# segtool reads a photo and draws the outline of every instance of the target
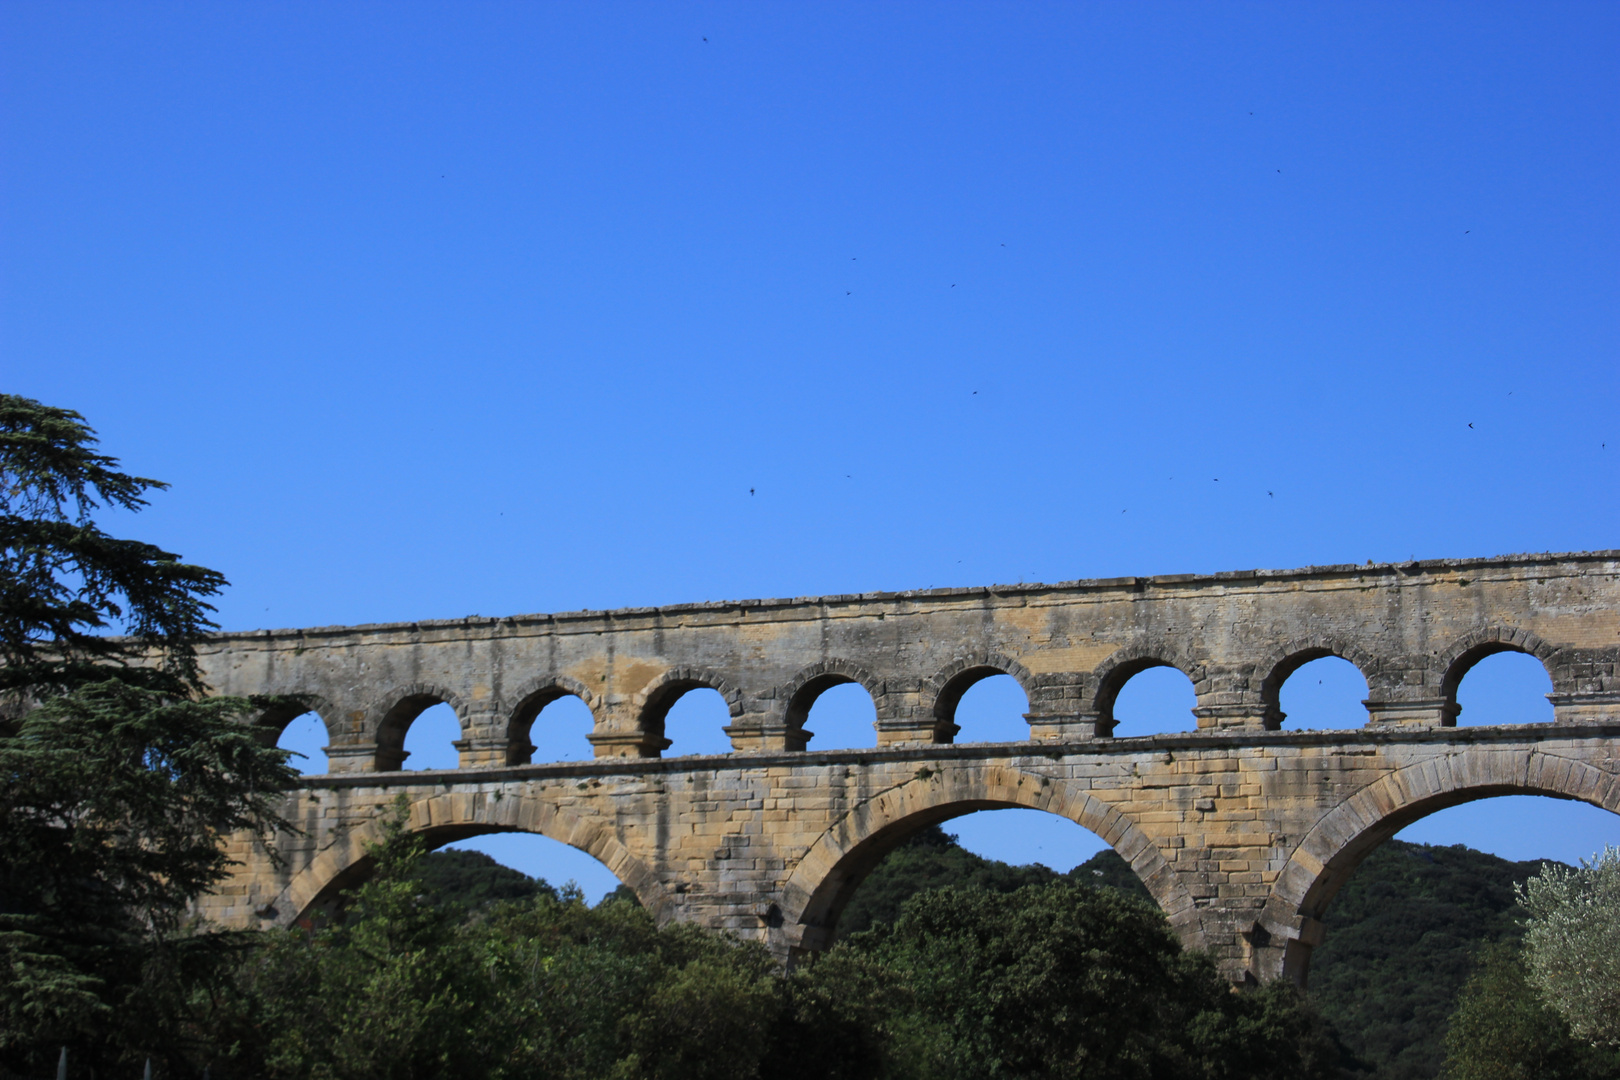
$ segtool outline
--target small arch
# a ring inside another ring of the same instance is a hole
[[[797,730],[806,740],[806,750],[869,748],[877,745],[879,723],[876,703],[862,684],[852,680],[831,687],[817,697],[806,721],[809,727],[802,726]]]
[[[675,756],[709,756],[730,754],[735,750],[734,733],[727,703],[717,690],[706,687],[695,687],[684,692],[673,702],[665,716],[663,734],[668,750]]]
[[[1353,644],[1336,637],[1314,635],[1289,642],[1258,666],[1266,672],[1260,687],[1265,727],[1270,730],[1279,729],[1285,718],[1280,701],[1282,687],[1298,669],[1308,663],[1335,656],[1355,666],[1369,686],[1376,664],[1374,658]]]
[[[957,709],[967,691],[982,680],[1000,675],[1011,676],[1025,693],[1026,705],[1034,682],[1034,675],[1017,660],[997,652],[985,652],[959,658],[928,681],[927,686],[933,692],[934,743],[951,743],[960,730],[955,721]]]
[[[464,738],[467,713],[466,704],[448,689],[432,684],[418,683],[399,688],[382,699],[387,705],[378,705],[372,712],[381,714],[377,723],[376,748],[374,766],[377,771],[396,771],[402,769],[408,755],[404,747],[407,732],[417,717],[434,705],[445,704],[454,710]]]
[[[325,774],[331,769],[327,752],[331,740],[328,728],[319,713],[312,710],[297,715],[290,721],[282,725],[274,743],[276,747],[290,752],[287,764],[301,776]]]
[[[1554,671],[1555,648],[1531,632],[1510,626],[1491,626],[1476,630],[1459,639],[1438,655],[1434,668],[1441,672],[1440,695],[1442,702],[1442,724],[1454,727],[1460,708],[1456,700],[1458,688],[1470,669],[1486,657],[1503,652],[1518,652],[1532,655],[1542,663],[1555,687],[1557,683]]]
[[[1176,669],[1193,684],[1196,697],[1198,683],[1204,679],[1203,665],[1181,656],[1178,651],[1160,642],[1138,644],[1121,648],[1104,660],[1090,675],[1093,688],[1090,711],[1097,717],[1097,735],[1105,737],[1112,736],[1116,727],[1115,706],[1121,690],[1133,677],[1153,668],[1164,667]]]
[[[837,658],[812,664],[798,673],[777,692],[779,700],[785,701],[784,716],[789,733],[803,731],[805,723],[817,699],[825,692],[835,686],[856,682],[864,688],[878,710],[879,718],[884,715],[880,703],[884,696],[884,684],[864,668]]]
[[[447,704],[440,702],[430,706],[413,720],[405,733],[403,744],[405,762],[399,768],[415,771],[425,770],[440,771],[460,768],[461,753],[466,744],[462,737],[462,725],[454,710]]]
[[[269,745],[273,745],[287,726],[295,720],[309,713],[317,714],[329,737],[333,727],[326,714],[332,710],[328,702],[318,695],[303,693],[257,697],[250,699],[256,710],[252,715],[251,725]]]
[[[674,916],[671,900],[654,874],[617,839],[610,825],[571,813],[545,797],[512,792],[499,799],[482,795],[470,800],[452,793],[421,796],[412,801],[406,828],[433,847],[490,833],[524,832],[540,834],[583,851],[608,868],[662,924]],[[383,806],[376,817],[362,825],[344,831],[331,847],[323,850],[263,909],[276,911],[276,922],[293,926],[335,903],[340,892],[362,883],[371,871],[370,849],[384,840],[382,819],[392,808]]]
[[[1553,687],[1545,665],[1535,655],[1504,649],[1484,657],[1471,666],[1456,689],[1454,722],[1459,725],[1514,725],[1552,722],[1556,716],[1551,699]]]
[[[1411,765],[1386,774],[1323,815],[1293,851],[1277,880],[1260,920],[1269,940],[1282,942],[1281,972],[1303,986],[1307,976],[1311,949],[1299,927],[1318,924],[1331,901],[1364,858],[1380,844],[1419,819],[1437,811],[1479,799],[1504,795],[1541,795],[1582,801],[1620,814],[1620,783],[1599,769],[1580,760],[1539,751],[1530,754],[1473,750]]]
[[[601,722],[601,700],[584,682],[565,675],[550,675],[524,683],[513,696],[517,702],[510,715],[507,727],[506,763],[510,765],[526,764],[531,762],[535,747],[531,741],[532,727],[541,712],[561,698],[572,696],[583,702],[592,715],[593,725]]]
[[[1274,705],[1267,705],[1266,728],[1276,730],[1286,721],[1292,724],[1292,730],[1314,729],[1318,730],[1351,729],[1365,726],[1369,720],[1366,703],[1371,693],[1365,675],[1357,665],[1342,657],[1330,654],[1312,659],[1298,666],[1278,690]]]
[[[252,727],[264,744],[291,751],[294,756],[288,759],[288,765],[303,775],[318,775],[327,772],[329,767],[325,752],[332,740],[332,726],[324,714],[331,706],[318,695],[299,693],[295,694],[267,696],[252,699],[257,708],[251,719]]]
[[[839,915],[867,873],[917,829],[978,810],[1021,807],[1042,810],[1068,818],[1101,837],[1127,861],[1190,947],[1203,947],[1193,898],[1150,839],[1124,814],[1088,793],[1012,767],[1001,765],[957,770],[920,770],[916,777],[854,807],[820,835],[795,869],[782,890],[785,922],[795,928],[794,948],[818,950],[831,943]]]
[[[951,722],[959,729],[954,741],[991,743],[1024,742],[1031,739],[1028,696],[1013,676],[997,673],[974,682],[956,703]]]
[[[663,673],[632,698],[639,712],[639,730],[646,736],[648,748],[660,753],[672,744],[665,736],[665,722],[670,710],[681,697],[691,690],[704,688],[716,691],[724,701],[729,715],[733,720],[742,715],[742,694],[719,674],[709,669],[682,667]]]

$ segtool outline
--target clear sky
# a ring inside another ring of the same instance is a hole
[[[9,3],[0,6],[0,371],[5,389],[82,411],[131,470],[174,484],[130,530],[227,573],[219,621],[233,630],[720,599],[1620,546],[1620,206],[1620,9],[1611,4],[141,4]],[[1573,859],[1616,833],[1610,816],[1538,824],[1548,855]],[[1478,808],[1433,839],[1504,848],[1504,827]],[[973,842],[1016,859],[1019,829]],[[1021,707],[986,687],[986,725]],[[1535,672],[1501,683],[1541,709]]]

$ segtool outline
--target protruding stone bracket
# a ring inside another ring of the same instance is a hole
[[[1363,702],[1368,711],[1370,727],[1383,727],[1433,728],[1454,726],[1458,710],[1456,706],[1448,704],[1444,699],[1431,697],[1400,700],[1379,700],[1369,699]]]
[[[1620,720],[1620,691],[1598,691],[1590,692],[1546,695],[1554,707],[1554,723],[1593,723]]]

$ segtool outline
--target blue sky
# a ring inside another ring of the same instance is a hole
[[[1618,9],[1601,4],[1100,5],[11,4],[0,8],[0,370],[6,389],[81,410],[131,469],[175,485],[131,528],[229,576],[220,623],[244,629],[966,584],[1616,547],[1620,478]],[[1534,830],[1565,859],[1616,837],[1613,818],[1564,817]],[[1503,826],[1474,810],[1433,839],[1505,846]],[[1537,709],[1534,671],[1501,683]],[[985,688],[987,726],[1019,708]],[[1022,859],[1015,828],[983,848]]]

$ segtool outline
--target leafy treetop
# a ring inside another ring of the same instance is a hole
[[[111,678],[174,695],[201,690],[193,643],[215,627],[206,598],[216,595],[227,582],[218,572],[180,562],[180,556],[148,543],[111,537],[96,524],[91,513],[101,507],[137,512],[148,504],[142,495],[167,484],[119,471],[117,459],[93,451],[98,439],[80,414],[15,395],[0,395],[0,695],[36,697]]]

